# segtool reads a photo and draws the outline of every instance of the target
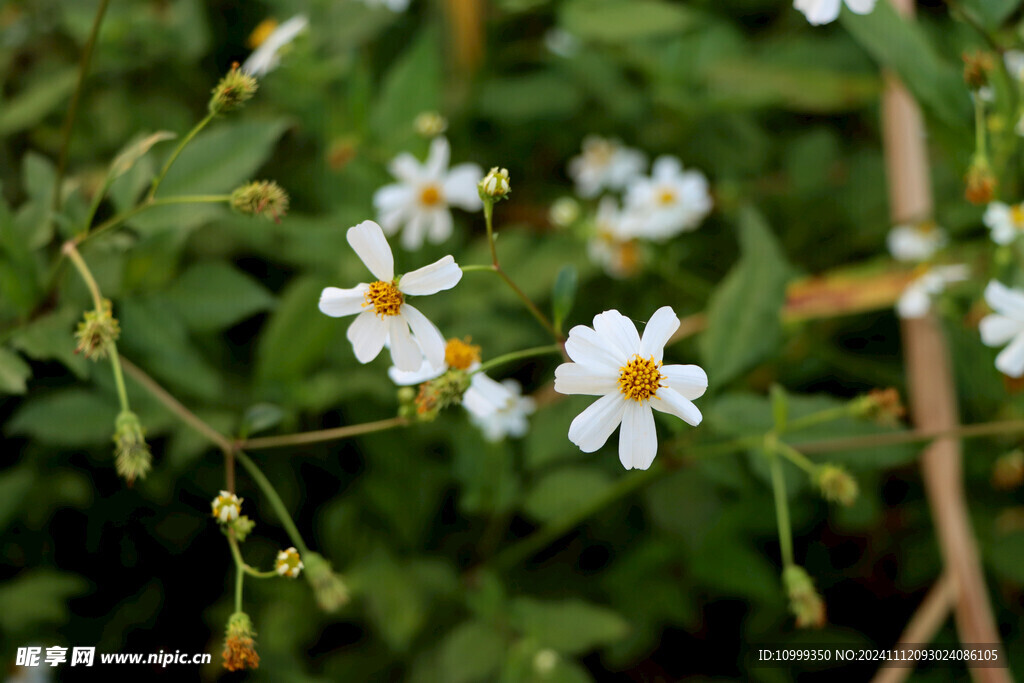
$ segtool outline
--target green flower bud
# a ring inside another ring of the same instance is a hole
[[[230,616],[227,624],[225,646],[222,655],[224,660],[223,664],[224,668],[230,671],[236,671],[248,668],[253,669],[258,668],[260,659],[254,647],[254,639],[255,633],[249,616],[243,612],[236,612]]]
[[[132,485],[137,478],[144,479],[152,467],[152,456],[144,438],[144,432],[135,414],[129,411],[124,411],[119,414],[115,423],[115,433],[113,438],[115,443],[115,467],[119,475],[125,478],[128,484]]]
[[[94,361],[106,358],[120,334],[119,322],[112,316],[112,306],[110,301],[105,299],[102,303],[101,309],[85,312],[83,320],[78,325],[75,335],[77,341],[76,352],[80,352],[87,358]]]
[[[224,76],[213,90],[208,106],[211,113],[218,114],[228,112],[239,108],[247,101],[253,97],[258,88],[258,82],[254,77],[241,71],[235,62],[229,72]]]
[[[815,477],[816,483],[823,497],[830,501],[839,503],[845,506],[851,506],[855,501],[859,492],[859,488],[855,479],[842,467],[830,464],[826,464],[819,468]]]
[[[510,192],[510,180],[508,170],[503,168],[493,167],[483,179],[478,184],[478,191],[482,200],[487,201],[499,201],[507,197]]]
[[[317,604],[326,612],[335,612],[349,602],[349,591],[342,579],[333,570],[329,562],[317,553],[309,552],[305,559],[306,578],[312,588]]]
[[[462,370],[453,369],[432,380],[421,384],[415,400],[415,419],[425,422],[433,421],[443,409],[460,403],[463,395],[470,385],[470,377],[468,373]]]
[[[826,615],[825,603],[815,589],[812,580],[803,568],[794,565],[786,568],[782,576],[789,603],[789,608],[796,618],[796,627],[801,628],[820,628],[825,625]]]
[[[260,215],[277,222],[287,213],[289,206],[289,196],[275,181],[253,181],[234,190],[231,195],[231,206],[237,212],[248,215]]]
[[[255,527],[255,522],[245,515],[241,515],[236,518],[232,519],[225,524],[226,528],[232,530],[235,537],[239,542],[243,542]],[[240,505],[241,500],[238,501]]]

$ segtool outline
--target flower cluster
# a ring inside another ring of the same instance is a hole
[[[211,504],[212,512],[213,517],[221,523],[227,523],[232,521],[238,519],[243,500],[236,495],[222,489],[217,497],[214,498]]]
[[[948,285],[968,279],[969,271],[965,265],[935,265],[931,263],[936,256],[948,243],[947,232],[932,220],[926,220],[915,223],[899,225],[892,228],[887,237],[887,245],[891,256],[898,261],[919,264],[896,304],[897,313],[903,318],[922,318],[930,312],[933,300],[944,291]]]
[[[249,616],[243,612],[235,612],[229,619],[226,630],[225,646],[222,654],[224,668],[230,671],[237,671],[245,669],[255,669],[259,667],[260,658],[255,649],[254,635],[256,635]]]
[[[294,579],[298,577],[304,565],[300,557],[299,553],[294,546],[278,552],[275,562],[275,570],[278,575]]]

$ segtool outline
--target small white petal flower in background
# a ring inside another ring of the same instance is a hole
[[[421,164],[411,154],[403,153],[390,162],[389,170],[399,182],[382,187],[374,195],[373,200],[380,224],[389,236],[401,230],[401,243],[404,248],[412,250],[420,248],[425,239],[432,243],[440,243],[452,235],[453,221],[450,207],[455,206],[468,211],[479,211],[482,207],[477,186],[483,176],[482,170],[477,164],[465,163],[449,169],[450,147],[446,138],[438,137],[432,141],[427,160]]]
[[[536,404],[533,398],[522,395],[522,387],[515,379],[507,379],[499,383],[481,373],[477,373],[472,379],[483,378],[479,384],[475,383],[467,392],[463,402],[470,414],[470,421],[481,430],[486,440],[493,442],[498,442],[508,437],[519,438],[526,434],[529,428],[528,417],[536,410]],[[491,404],[487,410],[480,410],[480,398]],[[470,391],[475,391],[477,397],[469,399]],[[493,383],[492,387],[484,388],[487,383]]]
[[[1006,346],[997,356],[995,362],[996,368],[1005,375],[1016,378],[1024,376],[1024,291],[1017,288],[1010,289],[996,280],[991,280],[985,289],[984,296],[988,305],[994,312],[981,320],[979,329],[983,344],[992,347]]]
[[[575,183],[578,195],[587,198],[595,197],[603,190],[622,190],[635,178],[642,174],[646,161],[645,155],[640,151],[625,147],[618,140],[606,139],[596,136],[589,136],[584,139],[582,146],[582,154],[571,159],[568,166],[568,173]]]
[[[813,25],[820,25],[830,23],[838,18],[843,0],[794,0],[794,7],[805,15],[809,23]],[[845,0],[847,7],[856,14],[868,14],[873,10],[876,0]]]
[[[1004,52],[1003,56],[1007,71],[1010,77],[1022,82],[1024,82],[1024,51],[1011,49]]]
[[[564,58],[571,58],[578,54],[580,47],[580,42],[577,37],[563,29],[557,28],[552,28],[545,32],[543,39],[544,45],[551,53]]]
[[[1000,245],[1007,245],[1014,241],[1024,230],[1024,202],[1012,205],[1008,205],[1002,202],[994,201],[989,204],[983,216],[983,222],[990,229],[992,241]]]
[[[653,163],[651,176],[635,179],[629,186],[626,196],[626,210],[635,224],[629,228],[635,235],[657,240],[671,237],[679,233],[696,229],[713,206],[707,179],[701,172],[692,170],[684,171],[679,159],[669,156],[661,156]]]
[[[592,395],[601,397],[576,417],[569,428],[569,439],[584,452],[593,452],[601,448],[620,424],[619,447],[620,461],[626,469],[648,469],[657,454],[657,438],[652,408],[673,415],[694,426],[701,422],[702,415],[692,401],[705,393],[708,375],[697,365],[662,365],[664,346],[681,323],[671,308],[667,306],[657,310],[649,321],[641,338],[632,322],[613,309],[594,317],[592,328],[580,325],[571,329],[564,348],[573,362],[561,364],[555,371],[555,390],[564,394]]]
[[[278,575],[293,578],[297,578],[304,567],[304,565],[296,548],[290,546],[288,549],[282,550],[277,554],[275,562],[275,570]]]
[[[227,491],[222,490],[216,498],[211,502],[212,514],[219,522],[224,523],[238,519],[240,512],[240,508],[243,500],[236,495]]]
[[[262,77],[277,67],[280,62],[279,52],[292,41],[308,27],[308,18],[303,15],[297,15],[278,26],[264,39],[260,43],[240,68],[243,72],[258,78]]]
[[[395,13],[400,13],[405,11],[408,7],[410,3],[410,0],[362,0],[364,4],[370,7],[380,7],[385,8]]]
[[[352,289],[324,288],[319,303],[320,310],[333,318],[358,314],[346,333],[359,362],[367,363],[376,358],[385,345],[389,345],[392,361],[400,370],[417,371],[425,361],[435,368],[443,365],[445,354],[445,341],[439,330],[419,310],[405,302],[406,296],[424,296],[453,288],[460,280],[463,272],[450,254],[434,263],[396,278],[392,252],[380,226],[370,220],[348,229],[347,240],[365,265],[378,280],[372,283],[361,283]]]
[[[911,225],[900,225],[892,228],[887,237],[887,245],[891,255],[899,261],[910,262],[926,261],[932,258],[936,252],[947,244],[948,240],[946,232],[933,221],[925,221]]]
[[[608,275],[618,278],[628,277],[636,273],[640,264],[640,249],[630,229],[637,223],[621,210],[616,199],[606,196],[601,199],[595,219],[595,230],[588,242],[588,254],[592,261],[600,265]]]
[[[922,268],[919,274],[906,287],[897,302],[897,312],[901,318],[917,318],[924,317],[930,311],[933,298],[944,291],[948,284],[966,280],[969,276],[969,268],[965,265],[938,266]]]
[[[447,120],[438,112],[434,111],[427,111],[419,113],[414,121],[414,128],[420,136],[430,139],[442,134],[447,130],[448,124]]]
[[[558,199],[553,202],[549,210],[549,219],[554,226],[561,228],[567,228],[577,221],[580,215],[580,204],[575,198],[566,196]]]

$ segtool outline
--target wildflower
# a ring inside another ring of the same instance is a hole
[[[515,379],[507,379],[499,383],[483,374],[479,373],[473,376],[474,383],[464,398],[463,403],[469,413],[471,422],[481,430],[486,440],[492,442],[498,442],[508,437],[519,438],[527,433],[529,426],[527,418],[536,411],[536,403],[532,397],[522,395],[522,387]],[[487,383],[494,383],[489,392],[484,388]],[[487,401],[487,405],[483,407],[478,404],[478,400]]]
[[[253,97],[258,88],[258,83],[253,76],[239,69],[236,62],[229,71],[219,82],[212,92],[213,93],[208,105],[210,111],[216,114],[228,112],[239,108],[247,101]]]
[[[349,593],[347,587],[339,576],[335,574],[329,562],[317,553],[311,552],[306,555],[306,577],[311,586],[315,598],[322,609],[327,612],[333,612],[349,602]]]
[[[580,207],[578,202],[572,197],[562,197],[553,202],[549,210],[549,219],[554,226],[561,228],[565,228],[571,226],[579,218],[580,212]]]
[[[826,611],[824,602],[815,589],[812,580],[803,568],[795,565],[790,565],[783,570],[783,582],[789,601],[789,608],[796,618],[796,627],[801,628],[820,628],[824,626],[826,618]]]
[[[510,181],[507,169],[495,167],[492,167],[488,174],[478,183],[478,189],[481,199],[485,201],[489,199],[496,201],[506,198],[510,191]]]
[[[120,329],[117,319],[112,316],[112,303],[104,298],[101,308],[91,311],[87,311],[84,315],[84,320],[79,323],[75,335],[77,341],[76,352],[81,352],[87,358],[94,361],[103,359],[109,354],[120,334]]]
[[[929,220],[913,224],[896,226],[891,229],[887,237],[887,245],[891,255],[897,260],[906,262],[927,261],[948,243],[947,233],[933,221]]]
[[[992,347],[1007,345],[996,357],[995,367],[1005,375],[1015,378],[1024,376],[1024,293],[1019,289],[1011,289],[996,280],[990,280],[984,292],[985,300],[995,313],[988,315],[980,321],[979,329],[983,344]]]
[[[369,284],[361,283],[352,289],[324,288],[319,303],[320,311],[332,317],[341,317],[359,313],[346,334],[360,363],[367,363],[376,358],[387,341],[394,364],[401,370],[417,370],[425,359],[434,367],[440,367],[444,360],[445,342],[439,330],[417,309],[405,302],[406,296],[430,295],[454,287],[461,279],[463,273],[450,254],[432,264],[396,278],[392,252],[380,226],[370,220],[348,229],[347,238],[355,252],[378,280]]]
[[[653,163],[651,177],[638,178],[631,183],[626,193],[626,209],[634,216],[637,223],[632,229],[637,236],[659,239],[668,238],[680,232],[694,230],[711,210],[712,202],[706,177],[698,171],[684,171],[681,163],[676,157],[662,156]]]
[[[572,34],[562,29],[556,28],[552,28],[545,32],[543,38],[543,42],[548,51],[560,57],[567,58],[575,57],[579,52],[581,44],[579,39]]]
[[[994,197],[997,181],[986,158],[976,155],[971,164],[965,177],[965,198],[973,204],[978,205],[985,204],[991,201]]]
[[[894,426],[905,416],[906,410],[900,399],[899,392],[893,386],[885,389],[872,389],[865,395],[856,399],[853,403],[852,415],[857,416],[874,420],[880,424]]]
[[[254,639],[255,633],[249,616],[243,612],[236,612],[230,616],[227,624],[225,646],[222,654],[224,668],[230,671],[236,671],[244,669],[258,669],[260,658],[254,647]]]
[[[600,449],[620,423],[619,458],[625,468],[648,469],[657,453],[657,439],[652,408],[674,415],[696,427],[703,417],[692,401],[702,395],[707,387],[707,374],[697,365],[662,365],[664,345],[679,326],[679,321],[671,308],[666,306],[657,310],[649,321],[641,338],[630,320],[613,309],[595,316],[592,328],[580,325],[571,330],[564,348],[573,362],[560,365],[555,371],[555,390],[561,393],[602,396],[573,420],[567,436],[585,453]]]
[[[446,138],[438,137],[431,144],[427,160],[421,165],[411,154],[403,153],[390,162],[389,170],[399,182],[378,189],[373,198],[380,224],[389,236],[401,230],[401,245],[407,249],[418,249],[426,239],[432,243],[442,242],[452,234],[453,219],[449,207],[453,205],[469,211],[478,211],[483,206],[476,187],[484,174],[478,165],[470,163],[459,164],[449,170],[450,147]]]
[[[115,444],[115,468],[119,475],[125,478],[128,484],[132,485],[137,478],[141,479],[145,477],[152,468],[152,457],[149,447],[144,438],[144,432],[136,415],[129,411],[122,411],[116,419],[114,440]]]
[[[256,44],[256,49],[243,64],[241,68],[242,72],[255,77],[262,77],[277,67],[280,62],[279,52],[308,27],[308,18],[303,15],[296,15],[279,26],[274,27],[265,37],[256,35],[258,31],[266,32],[269,25],[266,21],[260,24],[250,37],[250,43]],[[256,38],[261,38],[257,44]]]
[[[304,565],[297,550],[293,547],[289,547],[288,549],[282,550],[277,554],[275,562],[275,570],[277,574],[291,578],[297,578],[304,567]]]
[[[222,489],[217,497],[214,498],[211,504],[212,510],[212,514],[220,523],[227,523],[239,518],[241,504],[245,500],[240,498],[236,495]]]
[[[447,130],[448,124],[447,120],[439,113],[435,111],[428,111],[419,113],[414,121],[414,127],[417,133],[426,138],[433,138],[444,133]]]
[[[964,64],[963,77],[965,83],[970,90],[978,92],[987,87],[989,83],[989,73],[994,69],[994,59],[990,53],[978,50],[973,53],[963,52],[962,57]]]
[[[362,0],[368,7],[383,7],[395,13],[403,12],[408,8],[410,0]]]
[[[582,154],[570,160],[568,168],[569,175],[575,181],[577,193],[584,198],[594,198],[604,189],[619,190],[624,188],[635,178],[641,174],[646,163],[645,155],[640,151],[625,147],[618,140],[606,139],[596,136],[588,136],[582,142]]]
[[[271,17],[263,20],[255,27],[246,40],[246,44],[251,50],[255,50],[267,40],[279,26],[278,21]]]
[[[794,8],[803,13],[811,25],[820,25],[830,23],[838,18],[842,4],[841,0],[794,0]],[[849,10],[857,14],[868,14],[873,10],[876,0],[844,0]]]
[[[262,215],[276,222],[287,213],[289,206],[289,196],[275,181],[253,181],[234,190],[231,195],[231,206],[237,212],[248,215]]]
[[[843,468],[835,465],[827,464],[819,467],[815,475],[815,481],[823,497],[830,501],[839,503],[845,506],[851,506],[855,501],[859,492],[857,481]]]
[[[992,473],[992,484],[994,488],[1005,490],[1011,490],[1024,484],[1024,452],[1018,449],[1002,456],[996,460]]]
[[[991,238],[996,244],[1007,245],[1014,241],[1024,230],[1024,202],[1012,205],[1008,205],[1002,202],[994,201],[989,204],[983,216],[983,222],[991,230]]]
[[[236,518],[227,522],[226,527],[232,531],[236,539],[240,542],[244,542],[248,535],[255,528],[255,522],[245,515],[241,515]]]
[[[611,197],[603,197],[599,204],[595,221],[595,230],[588,242],[588,254],[592,261],[602,266],[607,274],[613,277],[621,278],[633,275],[639,270],[641,251],[631,228],[635,224],[629,215],[620,209],[616,200]]]
[[[896,308],[899,316],[906,319],[924,317],[930,311],[933,298],[944,291],[948,284],[966,280],[970,274],[967,266],[959,264],[946,266],[924,267],[920,268],[917,275],[904,290],[897,302]]]
[[[533,667],[535,672],[544,678],[551,673],[557,665],[559,660],[559,656],[557,652],[549,648],[538,650],[533,659]]]

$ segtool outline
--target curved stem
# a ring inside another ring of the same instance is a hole
[[[561,354],[563,350],[561,344],[556,344],[538,347],[534,347],[523,350],[502,355],[484,362],[470,374],[475,374],[485,372],[496,366],[509,362],[520,359],[532,357],[554,353]]]
[[[788,444],[781,441],[776,441],[775,444],[777,451],[791,462],[799,467],[813,477],[817,472],[820,467],[808,459],[805,455]]]
[[[245,573],[256,578],[273,578],[279,575],[274,570],[260,571],[249,565],[243,560],[237,539],[234,536],[233,532],[229,530],[226,535],[233,555],[236,566],[240,567]]]
[[[784,568],[794,565],[792,533],[787,496],[786,492],[785,483],[780,461],[775,448],[767,452],[770,462],[775,506],[781,554]]]
[[[168,205],[198,203],[225,203],[230,201],[230,195],[182,195],[173,197],[154,199],[147,199],[134,207],[110,218],[95,229],[77,236],[74,240],[75,244],[80,244],[121,224],[133,217],[151,208]]]
[[[193,127],[189,132],[181,141],[172,153],[156,178],[154,178],[147,196],[147,200],[153,200],[159,187],[166,175],[181,153],[184,149],[192,140],[214,117],[216,113],[210,112]]]
[[[368,433],[376,432],[407,425],[410,421],[403,417],[395,417],[378,421],[322,430],[275,436],[263,437],[243,440],[237,443],[238,447],[251,450],[308,444],[341,439]]]
[[[235,457],[245,468],[271,504],[294,545],[302,555],[308,555],[309,551],[286,507],[271,483],[251,459],[243,451],[235,450]]]

